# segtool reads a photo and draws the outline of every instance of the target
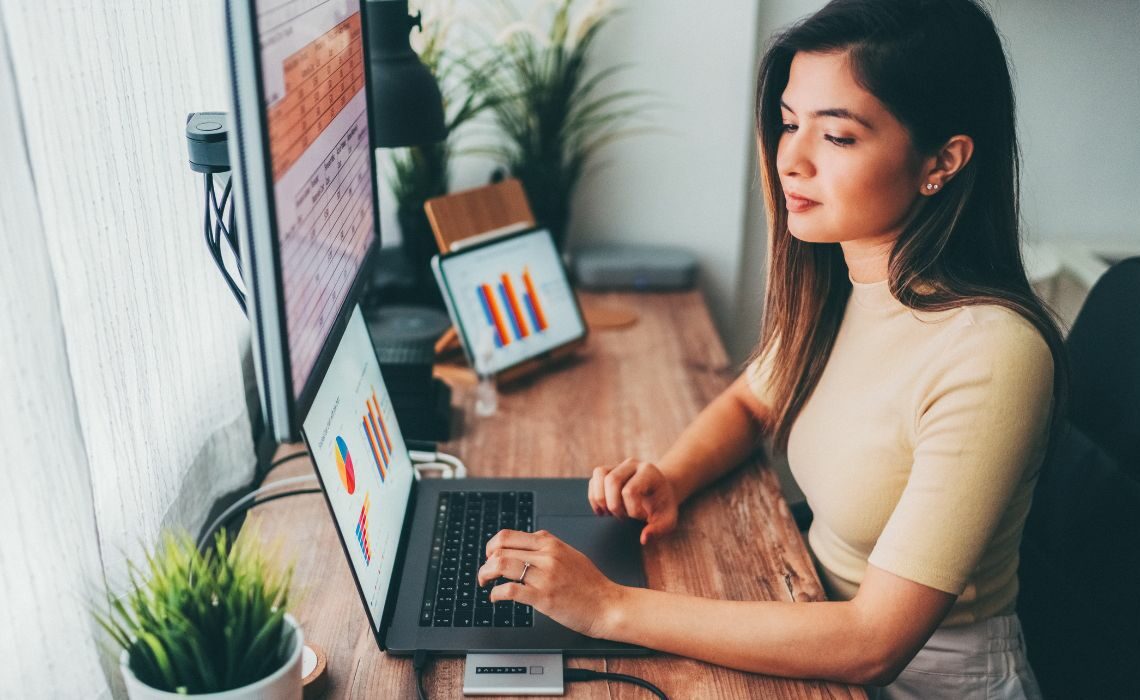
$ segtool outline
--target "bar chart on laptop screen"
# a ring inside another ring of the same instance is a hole
[[[299,394],[309,378],[317,358],[356,277],[364,257],[375,236],[360,8],[359,0],[263,0],[258,3],[258,22],[262,53],[262,71],[278,228],[280,261],[294,394]]]

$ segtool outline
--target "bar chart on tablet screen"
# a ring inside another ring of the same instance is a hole
[[[364,256],[375,235],[360,7],[358,0],[263,0],[257,4],[271,160],[288,339],[294,394],[300,394],[357,275]]]

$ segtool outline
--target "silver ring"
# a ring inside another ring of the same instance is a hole
[[[519,584],[524,584],[524,580],[528,570],[531,565],[530,561],[523,561],[524,564],[522,572],[518,581]]]

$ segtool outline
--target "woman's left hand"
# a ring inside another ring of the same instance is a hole
[[[491,602],[510,600],[530,606],[568,628],[591,637],[606,638],[611,628],[613,616],[621,600],[623,588],[609,579],[583,554],[545,530],[532,533],[513,530],[502,530],[489,540],[486,550],[487,560],[477,573],[480,587],[501,577],[511,581],[495,586],[490,593]],[[528,561],[523,583],[518,582]]]

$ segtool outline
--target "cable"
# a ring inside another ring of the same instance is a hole
[[[270,464],[269,471],[289,461],[303,457],[309,456],[309,452],[307,450],[303,450],[282,457],[274,461]]]
[[[265,495],[283,487],[306,483],[317,483],[316,475],[305,475],[275,481],[264,485],[247,494],[231,505],[216,518],[204,531],[198,542],[199,549],[206,545],[220,526],[228,522],[233,515],[258,505],[260,502],[247,506],[245,505],[259,496]]]
[[[413,668],[416,674],[417,694],[419,700],[428,700],[426,692],[423,683],[423,678],[426,671],[427,662],[430,660],[428,653],[422,650],[418,650],[414,653],[413,660]]]
[[[415,465],[415,476],[418,481],[421,477],[421,471],[436,470],[440,472],[440,478],[447,479],[457,479],[466,478],[466,468],[463,462],[457,458],[449,454],[432,451],[409,450],[409,455]]]
[[[664,692],[651,683],[640,678],[624,674],[607,672],[602,672],[585,669],[566,667],[564,671],[564,682],[584,682],[598,680],[606,680],[630,683],[645,688],[662,700],[669,700]]]
[[[231,200],[232,178],[226,182],[220,205],[213,184],[213,175],[207,172],[204,176],[205,197],[204,206],[204,233],[207,247],[232,294],[244,313],[248,315],[245,295],[225,265],[221,249],[221,240],[223,234],[240,270],[240,256],[233,224],[234,213]],[[224,222],[225,216],[224,210],[230,206],[229,218],[230,224],[227,228]]]

